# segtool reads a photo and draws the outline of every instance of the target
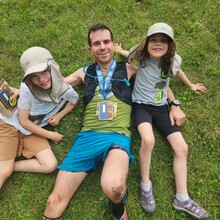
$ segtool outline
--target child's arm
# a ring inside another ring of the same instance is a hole
[[[191,83],[190,81],[182,70],[179,70],[176,75],[177,78],[190,88],[190,89],[194,91],[198,91],[202,92],[206,90],[206,88],[203,84],[199,83],[195,84]]]
[[[19,116],[18,114],[20,124],[27,130],[31,132],[39,135],[46,138],[50,139],[56,143],[60,141],[61,141],[64,136],[61,134],[57,132],[55,132],[49,131],[35,124],[31,121],[29,119],[30,111],[28,110],[19,110]]]
[[[129,51],[125,50],[121,47],[121,43],[118,43],[114,42],[114,52],[121,55],[125,57],[127,57],[129,53]]]
[[[181,111],[180,106],[171,105],[169,116],[171,125],[172,127],[175,123],[178,127],[179,126],[186,120],[186,116],[182,110]],[[175,98],[175,97],[171,89],[170,88],[169,86],[167,91],[168,97],[168,101],[169,103],[173,101]]]
[[[53,126],[57,126],[62,118],[67,114],[78,104],[79,100],[79,98],[77,102],[78,103],[73,104],[72,105],[69,101],[66,105],[63,109],[64,110],[62,110],[56,114],[52,116],[48,119],[48,123]]]

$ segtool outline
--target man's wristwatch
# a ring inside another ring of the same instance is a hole
[[[169,103],[170,108],[172,105],[176,106],[180,106],[180,104],[179,100],[175,99],[173,100]]]

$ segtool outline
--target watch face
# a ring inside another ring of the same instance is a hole
[[[176,100],[173,100],[174,105],[175,105],[179,106],[180,104],[180,102],[179,101],[175,99]]]

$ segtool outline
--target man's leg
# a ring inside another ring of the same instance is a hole
[[[46,204],[46,208],[44,212],[44,216],[48,219],[53,219],[60,218],[65,210],[69,202],[73,195],[76,191],[87,175],[87,173],[83,172],[68,172],[60,170],[57,176],[53,192],[49,196]]]
[[[14,164],[14,171],[31,172],[44,173],[48,173],[53,172],[56,168],[57,164],[57,160],[51,149],[46,149],[40,152],[35,155],[35,158],[24,160],[16,161]]]
[[[0,190],[1,188],[2,187],[4,183],[7,179],[12,173],[13,171],[14,159],[10,160],[2,161],[0,161]]]
[[[129,159],[128,155],[125,151],[118,149],[113,149],[111,150],[110,150],[105,161],[103,168],[101,179],[101,183],[102,189],[103,191],[110,200],[112,204],[112,214],[115,219],[121,219],[124,213],[124,207],[126,200],[127,194],[127,186],[126,182],[128,173],[129,163]]]

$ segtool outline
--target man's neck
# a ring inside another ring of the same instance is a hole
[[[107,74],[112,62],[112,59],[110,62],[106,63],[97,63],[99,66],[103,74]]]

